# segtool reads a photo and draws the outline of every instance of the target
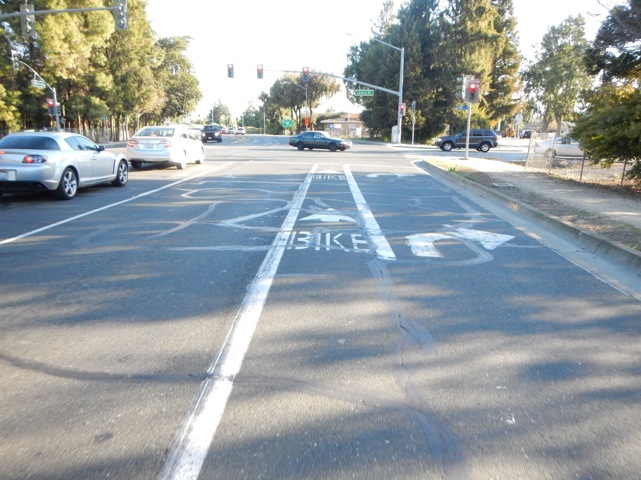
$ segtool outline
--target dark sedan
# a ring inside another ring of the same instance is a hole
[[[351,147],[352,142],[347,140],[331,137],[324,132],[320,131],[308,131],[300,134],[289,139],[289,145],[296,147],[298,150],[311,149],[327,149],[333,152],[337,150],[343,151]]]
[[[222,128],[218,125],[205,125],[202,131],[202,139],[204,143],[211,141],[222,142],[222,132],[223,134]]]

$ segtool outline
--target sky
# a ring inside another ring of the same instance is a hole
[[[206,115],[219,100],[229,107],[234,117],[238,117],[251,103],[257,109],[260,105],[259,94],[268,92],[273,83],[282,76],[284,70],[302,71],[302,67],[342,76],[350,47],[371,38],[371,28],[382,7],[383,0],[180,0],[147,0],[147,16],[158,37],[185,36],[191,37],[190,46],[186,53],[200,82],[203,97],[195,114]],[[558,25],[569,16],[581,13],[586,20],[586,34],[589,40],[593,38],[600,24],[607,15],[607,6],[615,4],[615,0],[513,0],[521,51],[527,58],[532,59],[535,49],[550,26]],[[320,112],[330,110],[358,113],[362,108],[348,101],[343,90],[321,105]],[[234,64],[234,79],[227,78],[227,64]],[[258,63],[264,67],[264,78],[259,80],[256,73]],[[395,0],[396,11],[402,0]]]

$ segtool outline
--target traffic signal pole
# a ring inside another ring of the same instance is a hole
[[[470,137],[471,117],[472,103],[468,101],[467,106],[468,113],[467,120],[466,142],[465,156],[465,160],[469,160],[469,141]]]
[[[54,115],[56,127],[56,131],[60,131],[60,124],[58,108],[57,96],[56,89],[50,85],[30,66],[21,60],[16,60],[21,64],[30,70],[34,74],[34,78],[40,81],[49,89],[52,94],[54,103]]]

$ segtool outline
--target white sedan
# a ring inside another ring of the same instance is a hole
[[[189,161],[199,164],[205,160],[205,153],[201,138],[191,132],[187,127],[180,125],[170,125],[168,126],[148,126],[137,132],[127,143],[127,155],[134,169],[140,169],[143,163],[151,163],[175,165],[179,169],[184,169]]]
[[[534,146],[534,152],[537,154],[543,155],[547,158],[562,157],[583,157],[584,154],[578,142],[570,137],[557,137],[559,138],[536,142]]]

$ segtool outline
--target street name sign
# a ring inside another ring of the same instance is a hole
[[[370,89],[358,89],[354,91],[354,94],[358,96],[373,96],[374,94],[374,90]]]

